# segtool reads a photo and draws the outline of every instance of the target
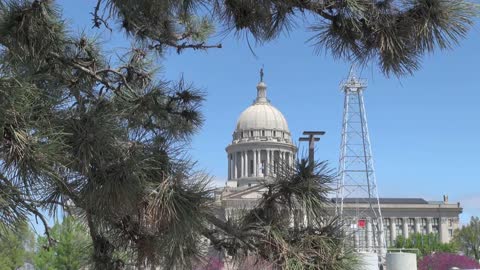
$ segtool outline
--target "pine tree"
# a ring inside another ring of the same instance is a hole
[[[28,263],[30,263],[33,256],[34,246],[34,236],[27,223],[20,223],[16,225],[15,230],[10,230],[3,228],[0,234],[0,270],[5,270],[18,269]]]
[[[335,56],[362,62],[377,61],[385,74],[404,74],[417,70],[422,55],[435,49],[449,48],[466,34],[476,13],[473,4],[459,0],[412,0],[408,1],[340,0],[311,1],[307,0],[191,0],[169,1],[137,0],[98,0],[91,14],[94,27],[111,29],[117,23],[133,41],[129,53],[115,57],[104,52],[96,40],[84,34],[70,34],[58,8],[53,0],[8,0],[0,3],[0,225],[11,226],[31,214],[44,223],[48,246],[56,245],[42,211],[47,210],[52,215],[60,210],[71,211],[85,220],[93,246],[93,261],[97,269],[122,269],[126,262],[114,254],[128,254],[140,268],[149,265],[162,265],[166,268],[186,268],[205,256],[205,237],[217,248],[237,258],[252,253],[283,268],[352,269],[353,260],[342,248],[339,225],[334,221],[324,227],[325,187],[329,176],[323,167],[306,169],[307,164],[299,162],[296,168],[286,168],[276,181],[267,185],[269,191],[259,205],[237,222],[224,221],[216,217],[209,177],[194,170],[193,162],[186,158],[185,146],[202,125],[203,119],[200,109],[205,96],[183,78],[173,82],[155,73],[159,57],[172,48],[177,52],[221,48],[221,44],[208,44],[209,36],[214,33],[216,27],[253,36],[258,42],[266,42],[294,27],[293,17],[311,15],[319,20],[311,29],[316,34],[312,39],[319,49],[328,50]],[[292,214],[297,204],[310,214],[312,226],[300,230],[289,228],[279,217]]]
[[[50,230],[51,237],[55,239],[55,243],[53,246],[49,246],[47,237],[38,237],[36,240],[36,251],[33,258],[35,269],[40,270],[53,270],[57,269],[70,270],[85,269],[90,264],[91,250],[91,241],[85,225],[76,220],[71,216],[64,217],[61,223],[57,222]]]

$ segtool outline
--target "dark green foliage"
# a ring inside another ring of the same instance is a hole
[[[178,1],[121,0],[98,0],[98,7],[94,13],[94,24],[98,27],[104,25],[108,27],[108,23],[100,14],[102,8],[120,21],[122,27],[127,33],[151,47],[162,51],[169,47],[176,48],[179,53],[185,49],[205,49],[222,45],[208,46],[204,41],[213,30],[213,21],[226,30],[240,34],[251,35],[257,42],[265,42],[276,38],[280,34],[293,29],[299,25],[298,18],[313,18],[315,22],[310,27],[313,33],[312,41],[317,52],[328,51],[338,58],[365,63],[372,61],[379,65],[383,73],[399,75],[410,74],[419,69],[422,56],[437,49],[448,49],[453,47],[466,35],[478,13],[478,5],[464,0],[410,0],[406,1],[388,0],[338,0],[318,1],[278,0],[185,0]],[[211,14],[207,18],[202,14]]]
[[[0,128],[2,136],[0,141],[1,173],[0,183],[2,187],[0,211],[2,225],[12,225],[18,219],[24,219],[28,211],[45,221],[38,208],[45,208],[56,214],[59,209],[75,212],[86,219],[93,244],[93,257],[98,269],[112,269],[120,265],[113,256],[116,251],[128,251],[138,259],[139,264],[166,261],[172,265],[185,263],[188,257],[199,250],[196,246],[203,226],[202,208],[209,202],[208,179],[191,171],[192,165],[185,157],[182,147],[202,124],[203,118],[199,110],[204,95],[182,79],[177,82],[168,82],[155,78],[150,52],[139,47],[115,60],[119,65],[114,68],[95,41],[83,35],[70,37],[64,30],[62,19],[51,1],[12,1],[1,5],[0,30],[2,64],[0,68]],[[163,208],[174,213],[169,221],[154,213],[152,207]],[[46,240],[50,245],[55,242],[54,230],[47,229]],[[174,193],[165,201],[157,201],[157,194]]]
[[[333,176],[324,162],[312,166],[305,160],[301,160],[292,167],[282,164],[277,172],[277,176],[269,182],[264,183],[267,190],[257,206],[241,215],[237,222],[233,221],[225,228],[220,227],[228,233],[234,232],[235,238],[225,238],[220,241],[212,241],[226,249],[231,255],[243,258],[248,255],[248,251],[282,269],[320,269],[324,270],[349,269],[358,269],[357,259],[344,243],[342,224],[325,210],[329,202],[327,195],[333,191],[328,187],[332,185]],[[306,224],[302,221],[307,218]]]
[[[455,253],[458,249],[454,243],[441,243],[438,235],[433,233],[429,234],[423,235],[419,233],[414,233],[406,239],[402,236],[398,236],[395,242],[394,248],[418,249],[418,258],[421,258],[432,253],[437,252]]]
[[[454,241],[462,252],[478,261],[480,258],[480,217],[471,217],[469,224],[457,230],[454,235]]]
[[[56,223],[51,229],[51,236],[56,240],[54,245],[50,246],[46,237],[39,237],[36,242],[36,251],[33,260],[35,269],[42,270],[52,270],[56,269],[73,270],[81,269],[89,265],[92,251],[91,250],[91,240],[87,232],[88,228],[72,217],[65,217],[61,223]]]
[[[16,230],[5,230],[5,228],[0,228],[2,230],[0,234],[0,270],[8,270],[17,269],[22,266],[26,263],[31,262],[33,254],[34,248],[34,238],[33,234],[29,228],[28,224],[24,223],[19,223],[21,224],[16,224]]]

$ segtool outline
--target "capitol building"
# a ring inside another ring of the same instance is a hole
[[[263,79],[257,84],[257,95],[255,101],[240,114],[233,132],[232,141],[226,148],[228,163],[228,179],[225,186],[217,190],[216,197],[223,210],[226,217],[233,216],[236,210],[253,208],[265,190],[261,183],[269,178],[273,178],[280,164],[292,165],[297,157],[297,149],[293,142],[293,137],[289,129],[287,120],[280,110],[273,106],[267,95],[267,86]],[[380,207],[382,212],[386,242],[388,246],[393,244],[397,236],[401,235],[405,237],[413,233],[437,233],[441,242],[449,242],[453,235],[454,230],[459,227],[459,215],[463,212],[460,203],[452,203],[448,201],[448,196],[444,195],[442,200],[436,201],[428,201],[421,198],[384,198],[380,196]],[[344,211],[354,211],[358,206],[354,199],[344,200]],[[332,210],[335,206],[335,199],[332,199]],[[368,233],[363,236],[369,238]]]

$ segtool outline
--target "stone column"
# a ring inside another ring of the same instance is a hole
[[[390,229],[389,227],[391,234],[390,232],[391,237],[391,241],[392,245],[394,245],[397,237],[396,232],[396,218],[394,217],[390,217]]]
[[[259,170],[261,163],[261,152],[260,150],[256,150],[257,162],[256,169],[257,167],[256,176],[258,177],[260,174]]]
[[[234,179],[237,179],[238,170],[237,159],[237,152],[235,152],[231,155],[233,155],[233,167],[234,173],[233,175]]]
[[[248,173],[249,162],[248,157],[248,151],[244,151],[244,157],[245,163],[244,172],[244,176],[247,177],[249,176]]]
[[[270,174],[269,175],[270,159],[270,150],[267,149],[266,152],[266,162],[264,170],[265,174],[265,176],[269,176]]]
[[[271,164],[269,172],[269,174],[273,176],[274,175],[275,161],[275,150],[270,150],[270,158]]]
[[[234,153],[232,153],[231,155],[230,153],[231,161],[231,165],[230,169],[231,173],[231,178],[234,179],[235,179],[235,164]]]
[[[404,218],[402,219],[403,221],[403,236],[406,238],[408,238],[409,234],[408,229],[408,218]]]
[[[276,158],[276,152],[278,151],[272,150],[272,157],[273,163],[272,172],[272,176],[275,172],[275,176],[277,172],[276,172],[279,160],[277,159]]]
[[[268,175],[271,176],[272,174],[272,167],[273,161],[271,153],[272,153],[272,150],[269,149],[268,151],[268,155],[269,159],[267,170],[268,171]]]
[[[428,234],[432,233],[432,218],[428,217],[430,218],[427,218],[427,232]]]
[[[274,176],[275,160],[275,150],[270,150],[270,154],[271,156],[270,158],[271,162],[270,171],[270,175]]]
[[[385,244],[387,248],[387,244],[388,246],[387,242],[388,242],[385,237],[386,235],[384,224],[384,219],[380,220],[377,220],[379,228],[380,235],[378,236],[378,231],[377,233],[376,231],[377,235],[374,235],[380,238],[378,240],[378,244],[383,245],[384,244]],[[381,252],[384,254],[386,254],[386,250],[382,249]],[[375,243],[373,244],[377,244],[377,243]]]
[[[258,172],[257,165],[257,150],[254,149],[252,152],[253,154],[253,177],[257,177],[257,170]]]
[[[367,219],[366,222],[367,222],[366,227],[367,249],[368,253],[369,252],[373,250],[373,236],[372,225],[372,221],[371,219]]]
[[[248,177],[247,169],[248,167],[248,161],[246,151],[243,151],[242,154],[243,154],[244,164],[243,173],[242,171],[243,177]]]
[[[422,233],[422,230],[420,226],[421,224],[420,225],[421,221],[421,218],[416,217],[415,220],[415,233]]]
[[[449,219],[441,217],[443,218],[439,218],[439,235],[441,243],[447,243],[450,241],[448,231],[448,220]]]
[[[243,152],[239,152],[240,158],[240,169],[239,178],[242,178],[244,175],[244,157]]]
[[[231,175],[232,169],[231,158],[231,154],[229,154],[227,155],[228,161],[228,180],[230,180],[233,178],[231,177],[232,173]]]

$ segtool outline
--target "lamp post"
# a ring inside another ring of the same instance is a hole
[[[315,161],[314,154],[315,146],[315,142],[321,141],[320,140],[320,138],[316,136],[321,136],[325,134],[325,132],[323,131],[305,131],[304,130],[303,135],[309,136],[307,137],[301,137],[300,136],[299,141],[308,141],[309,143],[309,154],[308,156],[309,164],[312,170],[313,170],[314,165]]]

